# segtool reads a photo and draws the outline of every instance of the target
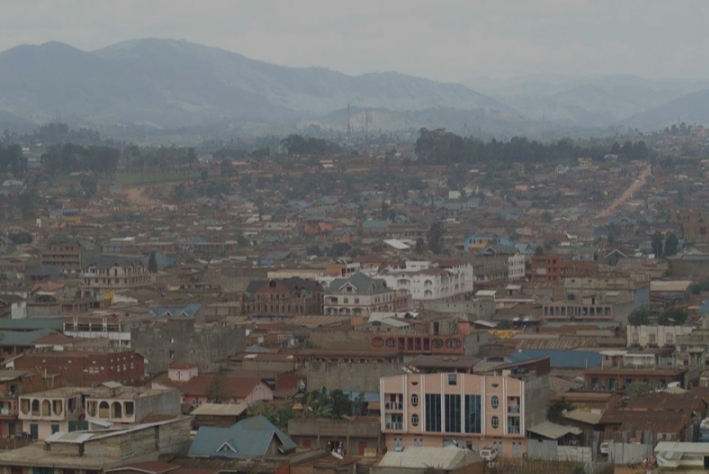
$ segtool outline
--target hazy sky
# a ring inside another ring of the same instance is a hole
[[[455,81],[478,76],[497,77],[543,73],[588,74],[622,73],[651,77],[709,78],[709,1],[701,0],[353,0],[0,0],[0,51],[24,43],[38,44],[56,39],[83,49],[95,49],[123,40],[148,37],[172,38],[221,47],[257,59],[292,66],[322,66],[352,74],[393,70],[441,80]]]

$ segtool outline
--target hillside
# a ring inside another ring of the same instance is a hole
[[[145,39],[119,43],[97,51],[87,52],[57,42],[34,46],[23,45],[0,53],[0,115],[40,124],[58,118],[71,124],[92,126],[102,129],[141,125],[158,129],[197,125],[220,119],[248,122],[283,124],[344,109],[348,103],[360,107],[377,107],[397,111],[412,111],[440,107],[461,110],[495,110],[514,116],[514,110],[490,97],[476,92],[462,85],[442,83],[397,73],[386,73],[351,76],[320,68],[290,68],[253,60],[225,50],[174,40]]]
[[[624,124],[628,126],[654,130],[666,127],[681,121],[691,124],[698,124],[709,125],[709,89],[704,89],[675,99],[664,104],[637,114],[624,121]]]

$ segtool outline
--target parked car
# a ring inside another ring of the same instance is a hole
[[[485,460],[489,462],[493,461],[497,458],[498,454],[498,451],[496,447],[484,447],[480,452],[480,456]]]

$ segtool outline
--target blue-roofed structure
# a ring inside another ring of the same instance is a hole
[[[602,357],[600,353],[593,351],[555,350],[531,349],[527,349],[512,354],[507,357],[508,362],[519,362],[527,360],[540,358],[549,357],[551,368],[566,369],[582,369],[600,367],[602,364]]]
[[[148,310],[158,318],[186,318],[193,319],[201,308],[201,303],[190,303],[182,307],[154,307]]]
[[[227,428],[221,427],[201,426],[198,431],[188,453],[188,457],[233,458],[250,459],[268,455],[283,454],[294,450],[297,446],[295,442],[282,431],[269,422],[265,417],[260,415],[247,418]]]

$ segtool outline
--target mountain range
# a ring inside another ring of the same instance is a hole
[[[354,130],[391,131],[443,126],[458,132],[481,135],[570,133],[574,130],[600,130],[612,126],[654,129],[676,122],[678,116],[689,123],[709,123],[709,81],[653,81],[630,76],[604,76],[585,78],[543,76],[501,81],[471,80],[463,84],[438,82],[394,72],[352,76],[322,68],[297,68],[280,66],[248,58],[225,50],[176,40],[146,39],[122,42],[96,51],[84,51],[59,42],[19,46],[0,53],[0,128],[25,129],[57,119],[73,126],[87,126],[117,136],[132,136],[142,129],[147,135],[177,130],[197,130],[206,135],[210,124],[247,133],[287,133],[313,126],[343,131],[347,128],[347,108],[351,103],[350,122]]]

